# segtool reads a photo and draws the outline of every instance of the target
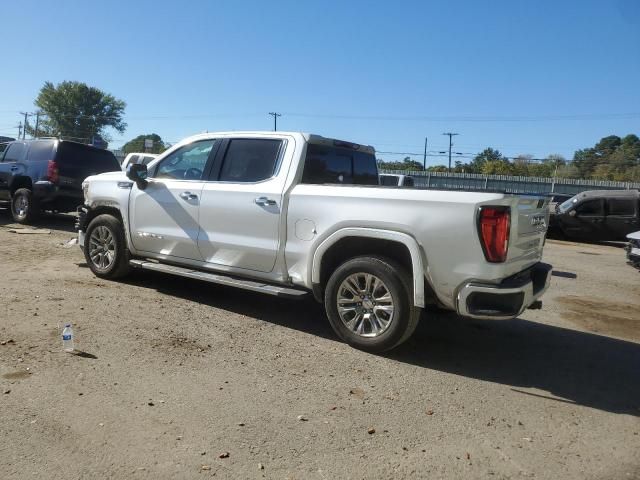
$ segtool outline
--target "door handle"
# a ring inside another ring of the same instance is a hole
[[[195,200],[199,197],[195,194],[190,193],[192,192],[187,191],[180,194],[180,197],[185,200]]]
[[[16,165],[12,166],[11,165],[10,170],[14,171],[18,170],[18,166],[14,166]]]
[[[264,197],[259,197],[254,200],[254,203],[261,206],[274,206],[276,205],[276,201],[263,196]]]

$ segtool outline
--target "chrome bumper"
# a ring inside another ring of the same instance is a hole
[[[460,287],[456,298],[457,302],[456,308],[459,315],[466,317],[480,319],[511,319],[516,317],[540,298],[549,287],[552,267],[547,264],[539,263],[530,268],[504,280],[498,284],[487,284],[476,282],[467,282]]]

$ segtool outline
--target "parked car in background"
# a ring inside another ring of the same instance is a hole
[[[123,161],[121,166],[123,171],[126,171],[127,166],[130,164],[141,164],[148,165],[152,161],[158,156],[157,154],[145,153],[137,153],[136,152],[127,154]]]
[[[553,231],[571,239],[593,241],[605,241],[624,240],[628,234],[637,230],[640,226],[640,190],[596,190],[583,192],[572,197],[559,205],[555,214],[550,217],[550,227]]]
[[[74,211],[83,203],[82,182],[86,177],[100,173],[120,170],[120,164],[111,152],[80,143],[55,139],[38,139],[34,140],[18,140],[8,143],[0,156],[0,203],[10,204],[12,214],[15,221],[22,224],[34,222],[42,210],[61,211]]]
[[[541,308],[540,297],[549,286],[551,266],[541,262],[547,223],[547,200],[544,196],[417,189],[385,188],[380,186],[374,148],[299,132],[220,132],[193,136],[172,147],[149,165],[133,164],[125,172],[109,173],[90,177],[84,182],[85,202],[78,215],[78,242],[93,273],[100,278],[119,278],[135,267],[294,299],[311,293],[324,307],[336,335],[355,347],[370,351],[385,351],[409,339],[425,306],[438,305],[467,317],[483,319],[510,319],[518,316],[527,308]]]
[[[379,174],[380,185],[385,186],[400,186],[413,187],[415,184],[414,179],[412,176],[400,174]]]
[[[626,248],[628,263],[633,266],[640,269],[640,231],[630,233],[627,237],[628,243]]]

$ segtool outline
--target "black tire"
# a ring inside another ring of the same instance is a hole
[[[26,188],[18,188],[13,194],[11,198],[11,211],[14,221],[21,224],[32,224],[37,220],[40,214],[40,208],[37,200],[30,189]]]
[[[109,214],[103,214],[97,216],[90,222],[85,235],[84,253],[87,264],[93,273],[100,278],[111,279],[116,279],[126,276],[130,271],[129,258],[130,260],[130,254],[127,248],[123,225],[119,219]],[[91,236],[96,232],[105,240],[95,239],[95,244],[101,252],[96,254],[96,250],[91,248],[94,241]],[[111,261],[105,265],[104,258],[108,251],[113,257]],[[107,231],[109,236],[101,235]]]
[[[396,347],[408,339],[416,329],[421,312],[420,308],[413,306],[413,291],[411,277],[401,265],[387,258],[375,256],[364,256],[351,259],[342,264],[334,271],[326,285],[324,299],[325,310],[331,326],[339,337],[353,347],[373,353],[383,352]],[[393,301],[394,312],[386,328],[379,335],[367,337],[357,333],[348,328],[338,312],[338,296],[343,283],[349,276],[360,273],[373,275],[382,281]]]

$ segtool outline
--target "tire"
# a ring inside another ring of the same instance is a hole
[[[93,273],[98,277],[106,279],[116,279],[126,276],[130,271],[129,260],[130,256],[127,246],[123,226],[120,220],[110,214],[103,214],[95,217],[90,223],[86,231],[84,253],[87,264]]]
[[[413,292],[411,278],[403,267],[393,261],[383,257],[371,256],[363,256],[351,259],[342,264],[334,271],[326,285],[324,297],[325,310],[331,326],[340,338],[355,348],[374,353],[383,352],[394,348],[408,339],[416,329],[421,312],[420,308],[413,306]],[[357,291],[364,298],[359,298],[353,293]],[[339,311],[339,302],[342,308],[342,317]],[[376,283],[372,277],[378,278]]]
[[[35,222],[39,216],[40,212],[39,204],[37,200],[30,189],[26,188],[18,188],[11,197],[11,211],[14,221],[21,224],[31,224]]]

